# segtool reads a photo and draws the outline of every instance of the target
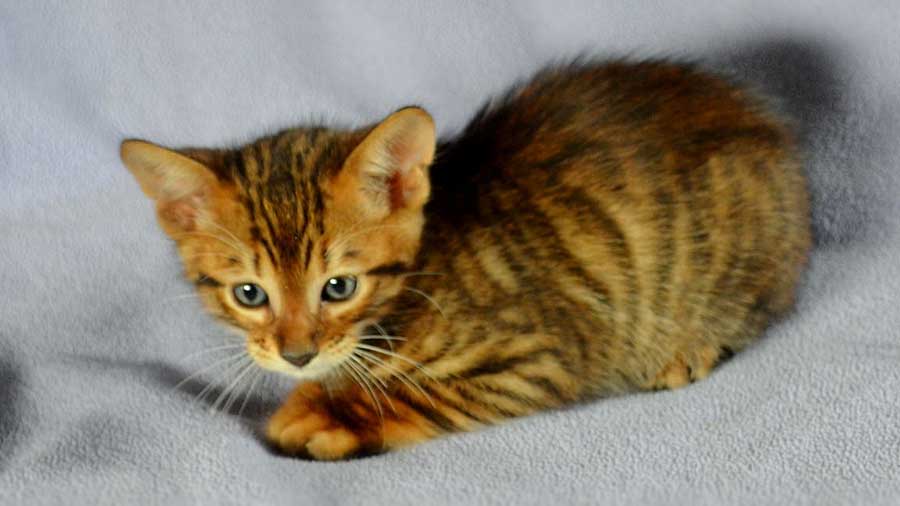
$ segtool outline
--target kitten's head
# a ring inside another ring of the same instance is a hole
[[[325,375],[347,358],[369,326],[376,323],[402,289],[404,272],[416,257],[424,220],[423,209],[430,192],[428,169],[435,153],[435,132],[431,117],[419,108],[405,108],[393,114],[374,127],[348,132],[300,128],[262,139],[237,150],[169,150],[147,142],[130,140],[122,143],[121,158],[156,206],[160,226],[176,243],[188,277],[193,281],[206,308],[216,317],[247,335],[247,350],[260,366],[304,379]]]

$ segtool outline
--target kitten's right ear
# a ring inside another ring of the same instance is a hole
[[[361,210],[372,220],[381,219],[399,210],[419,210],[425,205],[430,193],[428,169],[434,158],[436,146],[435,127],[431,116],[423,109],[416,107],[407,107],[393,113],[372,129],[347,158],[340,172],[334,181],[333,191]]]
[[[200,162],[179,153],[145,141],[137,140],[127,140],[121,143],[120,154],[122,161],[134,176],[145,194],[156,202],[159,218],[166,232],[187,231],[194,229],[198,218],[210,211],[210,197],[218,184],[215,174]]]

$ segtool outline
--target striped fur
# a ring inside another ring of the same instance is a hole
[[[591,398],[639,389],[674,388],[706,376],[719,360],[747,346],[776,317],[788,311],[810,244],[808,197],[793,139],[784,124],[747,91],[688,67],[661,62],[611,63],[550,68],[484,108],[458,137],[427,149],[430,120],[422,110],[399,112],[410,122],[382,143],[379,125],[347,132],[315,127],[288,130],[234,150],[187,149],[162,155],[134,142],[123,144],[123,159],[157,204],[161,225],[176,240],[186,271],[212,313],[247,335],[248,351],[260,365],[304,380],[268,424],[269,441],[285,452],[329,459],[382,451]],[[358,295],[344,303],[324,304],[316,297],[325,279],[349,273],[359,279]],[[269,306],[255,310],[238,307],[230,293],[235,283],[257,282],[270,294]],[[280,358],[285,347],[298,347],[318,353],[301,369]],[[405,156],[429,177],[409,183],[411,172],[391,165]],[[158,190],[158,179],[172,179],[191,191]],[[148,177],[146,171],[161,166],[165,175]],[[370,162],[382,172],[357,167]]]

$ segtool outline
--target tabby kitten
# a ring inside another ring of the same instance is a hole
[[[155,205],[162,228],[175,241],[187,274],[209,312],[246,335],[247,352],[263,367],[302,381],[268,423],[267,439],[283,452],[330,460],[388,450],[590,398],[639,389],[677,388],[707,376],[719,360],[749,344],[773,318],[788,311],[810,244],[808,197],[792,137],[781,121],[748,92],[692,68],[663,62],[613,63],[553,67],[484,108],[457,138],[438,144],[431,116],[417,106],[400,109],[376,125],[349,131],[315,127],[292,128],[236,149],[168,149],[136,139],[123,142],[120,156]]]

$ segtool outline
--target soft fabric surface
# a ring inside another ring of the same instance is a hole
[[[900,4],[893,2],[731,1],[653,2],[292,2],[3,1],[0,7],[0,312],[0,505],[81,504],[900,504],[900,142]],[[172,246],[155,225],[152,208],[117,158],[118,141],[129,136],[175,145],[233,143],[311,118],[351,125],[377,119],[398,106],[418,102],[431,110],[445,135],[459,128],[484,99],[548,61],[581,53],[698,57],[774,92],[798,122],[808,154],[817,244],[795,314],[772,328],[760,343],[719,368],[709,379],[678,391],[626,396],[545,414],[375,458],[326,465],[272,456],[254,434],[287,386],[274,380],[258,388],[241,417],[213,413],[193,398],[213,374],[175,391],[173,385],[217,356],[188,354],[223,343],[224,335],[188,296]]]

